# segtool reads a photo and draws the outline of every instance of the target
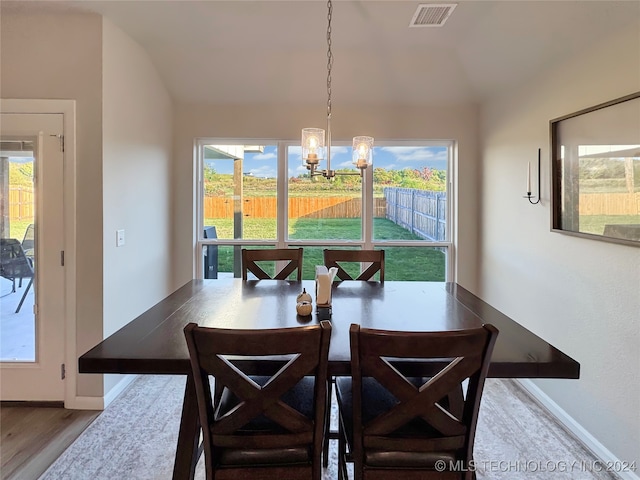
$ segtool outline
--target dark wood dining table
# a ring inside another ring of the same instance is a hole
[[[197,461],[201,452],[198,446],[200,430],[195,393],[183,328],[189,321],[210,327],[258,329],[290,327],[318,323],[318,316],[302,317],[296,314],[296,297],[304,288],[313,295],[314,281],[243,280],[231,278],[222,278],[215,280],[192,280],[100,343],[79,358],[79,373],[164,374],[187,375],[185,393],[173,474],[174,479],[193,478]],[[332,334],[329,356],[329,376],[350,375],[349,327],[353,323],[372,328],[411,331],[436,331],[474,327],[487,323],[493,324],[500,332],[494,349],[488,376],[500,378],[579,378],[580,367],[579,363],[456,283],[386,281],[382,282],[353,282],[335,283],[332,290]],[[274,373],[279,362],[242,360],[242,368],[249,373],[259,375]],[[425,375],[429,372],[416,371]]]

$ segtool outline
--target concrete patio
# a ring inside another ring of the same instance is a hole
[[[33,312],[34,300],[34,287],[30,288],[19,313],[14,313],[28,283],[28,279],[23,280],[21,288],[16,281],[16,291],[12,293],[12,282],[4,278],[0,278],[0,362],[35,362],[35,320]]]

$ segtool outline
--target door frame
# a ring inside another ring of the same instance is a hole
[[[0,99],[0,112],[8,114],[63,114],[64,150],[63,194],[64,250],[64,287],[65,291],[64,322],[65,333],[64,350],[65,373],[64,386],[64,404],[67,409],[83,408],[81,399],[77,397],[77,381],[78,373],[77,369],[76,318],[76,127],[76,100],[26,99]]]

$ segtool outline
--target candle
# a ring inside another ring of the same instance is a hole
[[[527,175],[527,191],[526,189],[527,194],[530,194],[531,192],[531,188],[530,169],[530,162],[528,162]]]

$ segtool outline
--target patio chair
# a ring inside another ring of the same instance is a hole
[[[33,282],[34,273],[33,266],[31,259],[27,257],[20,242],[16,239],[0,239],[0,276],[13,281],[12,292],[16,292],[16,279],[29,278],[29,281],[17,308],[15,314],[19,312]]]
[[[30,224],[25,231],[25,233],[21,244],[26,256],[30,258],[34,258],[35,238],[35,224]]]
[[[26,230],[21,244],[26,256],[31,260],[32,267],[34,265],[35,249],[35,224],[29,224]],[[21,288],[22,286],[22,279],[20,277],[18,286]]]
[[[258,330],[200,327],[191,322],[184,328],[194,380],[200,421],[202,426],[206,479],[250,479],[275,480],[301,478],[320,480],[322,475],[321,460],[324,417],[326,406],[326,385],[331,323],[323,320],[319,325],[302,327]],[[276,373],[271,377],[251,376],[244,374],[242,360],[254,365],[266,361],[265,357],[284,359],[272,368]],[[211,395],[210,376],[215,379],[215,395]]]
[[[400,478],[407,479],[475,479],[473,459],[474,438],[483,388],[498,330],[491,325],[470,329],[434,332],[410,332],[369,329],[353,324],[350,329],[352,377],[337,377],[336,390],[339,408],[339,479],[345,478],[346,462],[353,460],[355,480]],[[417,361],[432,367],[433,375],[418,381],[403,374],[403,370]],[[465,383],[467,391],[462,395]]]

